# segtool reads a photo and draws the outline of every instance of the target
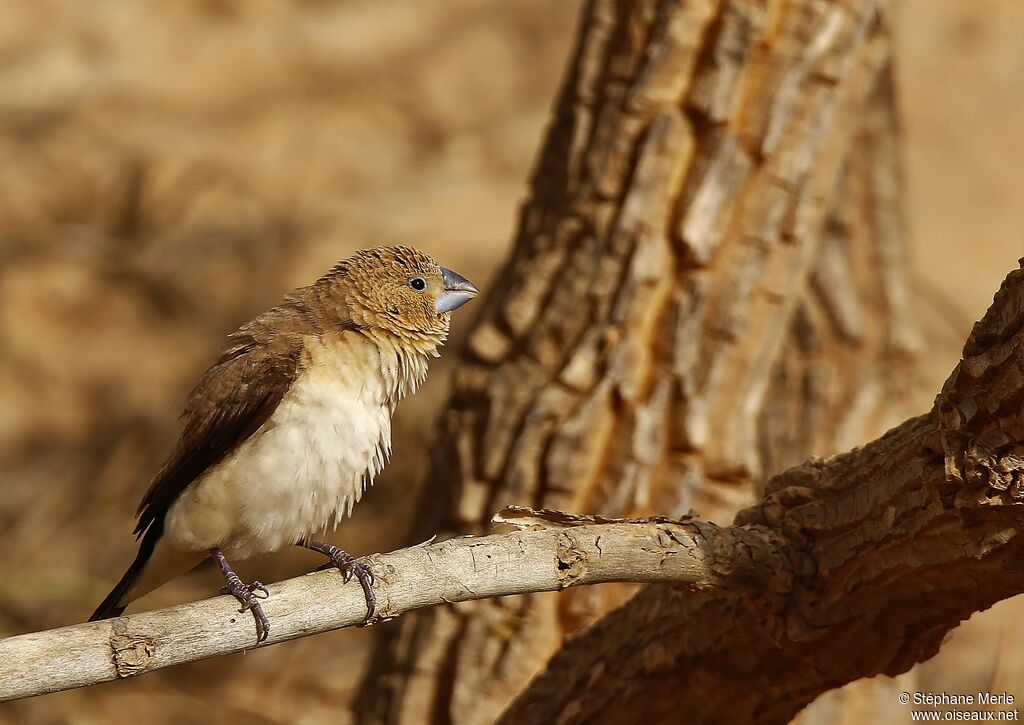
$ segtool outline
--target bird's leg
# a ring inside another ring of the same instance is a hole
[[[242,605],[239,612],[250,610],[254,617],[257,635],[257,643],[261,643],[267,639],[270,627],[269,621],[258,600],[270,596],[267,589],[259,580],[245,585],[234,571],[219,548],[213,548],[209,551],[216,561],[226,582],[226,586],[221,589],[222,594],[232,594]]]
[[[368,622],[374,617],[376,606],[376,598],[372,588],[375,580],[374,575],[370,567],[359,561],[343,550],[332,545],[312,540],[301,540],[298,545],[318,552],[328,557],[330,562],[319,567],[317,571],[334,566],[342,573],[346,583],[354,576],[362,587],[367,605],[367,615],[364,623]]]

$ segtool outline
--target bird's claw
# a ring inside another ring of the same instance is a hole
[[[371,588],[375,583],[375,576],[371,568],[367,565],[357,560],[352,559],[351,561],[340,563],[332,563],[332,565],[338,568],[342,575],[345,583],[350,582],[354,576],[361,582],[365,578]]]
[[[343,551],[331,557],[332,563],[342,573],[343,579],[347,584],[354,577],[359,583],[363,591],[367,607],[367,614],[361,626],[365,626],[373,620],[376,610],[376,597],[372,588],[375,581],[375,577],[371,568],[367,565],[355,559]]]
[[[259,601],[268,597],[269,593],[265,585],[258,581],[246,584],[239,578],[230,565],[222,551],[216,547],[208,550],[216,561],[225,580],[226,585],[220,590],[222,594],[230,594],[242,605],[238,612],[251,611],[254,617],[258,644],[266,640],[269,634],[270,626],[269,620],[263,611]]]
[[[258,599],[267,599],[269,596],[269,591],[265,585],[259,581],[255,581],[250,584],[241,584],[252,596]],[[225,585],[220,588],[219,593],[222,595],[235,594],[229,586]],[[245,608],[238,611],[245,611]]]
[[[270,623],[260,604],[260,600],[265,599],[270,595],[267,589],[261,582],[256,581],[250,584],[246,584],[236,577],[232,577],[226,585],[220,589],[222,594],[231,594],[240,604],[239,613],[251,611],[254,618],[257,636],[257,643],[261,643],[267,639],[270,629]]]
[[[334,546],[326,546],[318,551],[329,557],[330,561],[319,567],[317,571],[333,568],[338,569],[347,584],[354,577],[362,587],[367,607],[367,615],[360,626],[371,624],[376,612],[376,597],[372,588],[376,581],[374,573],[370,567],[344,551]]]

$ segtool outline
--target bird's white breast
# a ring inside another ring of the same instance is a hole
[[[411,363],[391,349],[369,344],[362,338],[344,337],[332,341],[311,343],[307,348],[306,365],[267,422],[229,457],[203,475],[183,493],[169,511],[164,530],[176,547],[197,550],[219,546],[227,556],[241,558],[272,551],[324,530],[331,520],[347,515],[386,463],[391,451],[391,415],[399,397],[414,390],[426,373],[426,359],[417,354]]]

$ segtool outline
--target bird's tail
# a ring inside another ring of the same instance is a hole
[[[139,577],[153,553],[156,542],[161,532],[152,525],[146,532],[142,539],[137,556],[121,579],[101,603],[89,619],[89,622],[121,616],[129,601],[128,594],[130,589]]]

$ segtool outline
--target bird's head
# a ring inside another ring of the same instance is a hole
[[[420,339],[437,344],[444,340],[448,332],[451,311],[461,306],[477,295],[477,288],[460,275],[437,264],[431,257],[416,249],[404,246],[391,246],[363,250],[338,265],[336,272],[353,322],[362,326],[382,329],[404,338]]]

